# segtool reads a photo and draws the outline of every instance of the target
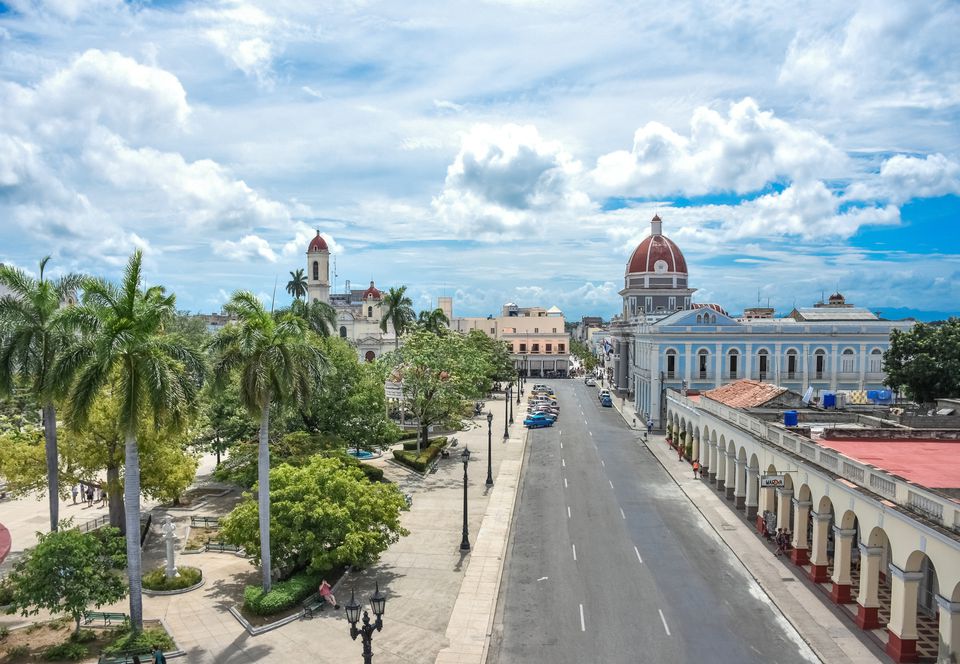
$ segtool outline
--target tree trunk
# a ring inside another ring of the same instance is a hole
[[[270,482],[269,478],[270,462],[268,439],[269,429],[269,401],[262,408],[259,436],[258,463],[259,503],[259,520],[261,547],[261,561],[263,581],[263,589],[265,593],[270,591],[272,584],[271,571],[270,532]]]
[[[59,480],[56,420],[56,414],[55,407],[51,400],[42,406],[43,422],[45,441],[45,452],[47,473],[50,528],[51,532],[57,532],[59,517]]]
[[[140,532],[140,478],[139,453],[135,433],[131,430],[125,434],[124,500],[126,531],[126,543],[130,606],[130,624],[133,632],[141,632],[143,628],[142,601],[142,574]]]
[[[120,492],[119,466],[108,466],[106,470],[107,477],[109,522],[111,527],[115,527],[119,529],[121,534],[125,535],[126,531],[124,501],[124,497]]]
[[[79,634],[81,627],[81,622],[82,614],[78,613],[73,616],[74,617],[76,628],[75,626],[74,634]]]
[[[421,440],[422,442],[418,444],[418,454],[422,448],[426,448],[428,444],[428,433],[429,425],[422,425],[421,430],[422,438],[417,440]]]

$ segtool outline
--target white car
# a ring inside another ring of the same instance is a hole
[[[592,377],[587,377],[585,380],[585,384],[588,386],[596,386],[596,382],[594,378]]]

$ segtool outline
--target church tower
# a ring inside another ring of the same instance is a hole
[[[329,303],[329,261],[330,253],[328,247],[318,229],[317,234],[311,241],[307,251],[307,298],[309,302],[321,301]]]

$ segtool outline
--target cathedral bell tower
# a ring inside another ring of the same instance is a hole
[[[307,252],[307,296],[308,302],[319,301],[329,303],[329,261],[330,253],[328,247],[318,229],[317,234],[310,242]]]

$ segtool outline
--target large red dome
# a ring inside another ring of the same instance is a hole
[[[323,237],[321,236],[319,231],[317,231],[317,235],[311,241],[308,247],[308,252],[324,251],[328,251],[328,247]]]
[[[634,251],[627,265],[626,273],[676,273],[687,274],[687,267],[683,254],[674,242],[660,233],[660,227],[661,221],[658,215],[652,219],[652,234],[643,240]]]

